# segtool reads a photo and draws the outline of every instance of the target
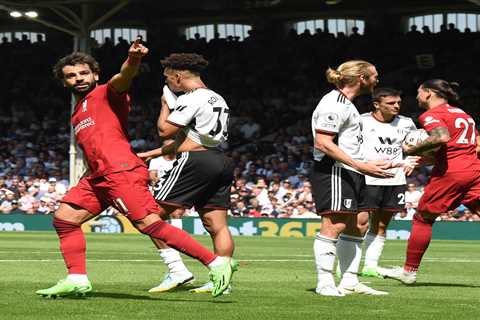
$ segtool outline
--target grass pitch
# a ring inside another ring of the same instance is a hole
[[[87,234],[89,276],[95,291],[87,298],[59,298],[55,300],[45,299],[33,294],[37,289],[49,287],[65,276],[65,269],[55,233],[0,233],[0,319],[196,319],[386,319],[462,319],[480,319],[480,242],[470,241],[433,241],[426,256],[416,285],[408,287],[393,280],[361,278],[377,289],[388,291],[390,295],[377,297],[356,295],[339,298],[320,297],[314,293],[316,278],[312,253],[312,239],[241,237],[235,239],[237,248],[236,255],[241,264],[240,271],[235,274],[233,293],[215,299],[205,294],[191,294],[185,289],[163,294],[150,294],[146,291],[161,280],[165,269],[149,239],[143,236],[126,234],[119,235]],[[403,261],[406,243],[402,241],[387,241],[382,265],[400,265]],[[192,259],[186,258],[186,264],[197,277],[196,285],[207,281],[207,269]],[[200,241],[210,246],[209,237],[199,237]]]

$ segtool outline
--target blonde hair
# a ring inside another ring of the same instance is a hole
[[[333,84],[337,87],[342,88],[347,85],[351,85],[355,84],[360,76],[366,76],[370,75],[368,68],[370,67],[374,67],[374,65],[366,61],[360,60],[350,60],[340,65],[336,70],[329,68],[326,71],[326,78],[328,82]]]

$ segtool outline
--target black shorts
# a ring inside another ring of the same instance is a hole
[[[187,208],[195,207],[197,209],[207,208],[214,209],[227,209],[230,205],[230,190],[233,180],[233,162],[224,155],[223,151],[215,149],[211,149],[204,151],[184,152],[177,154],[176,160],[172,168],[165,175],[153,188],[152,192],[156,200],[160,204],[164,204]]]
[[[365,208],[369,211],[374,211],[378,209],[382,209],[384,211],[389,211],[394,212],[403,211],[405,208],[405,197],[406,185],[387,186],[371,185],[366,185],[365,203]]]
[[[311,175],[312,193],[314,197],[316,206],[316,210],[318,214],[343,213],[358,213],[364,207],[363,200],[365,192],[365,176],[356,172],[340,167],[325,165],[320,162],[315,162]]]

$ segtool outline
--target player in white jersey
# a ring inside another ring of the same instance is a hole
[[[175,154],[167,154],[169,155],[161,156],[157,157],[150,160],[148,169],[149,173],[150,181],[150,185],[154,185],[165,177],[167,172],[172,168],[175,160],[176,159]],[[175,141],[171,139],[167,139],[162,142],[163,147]]]
[[[386,230],[394,213],[405,210],[406,175],[412,172],[419,157],[409,157],[404,160],[402,144],[407,133],[417,128],[411,118],[399,115],[401,104],[401,91],[389,88],[377,88],[372,95],[374,111],[362,114],[361,118],[363,135],[363,149],[366,160],[385,160],[395,163],[404,163],[404,167],[397,167],[388,170],[395,175],[391,178],[381,179],[366,175],[366,195],[364,204],[368,212],[363,212],[358,215],[359,224],[364,226],[363,230],[369,229],[364,241],[365,251],[365,264],[360,275],[384,278],[377,271],[379,259],[382,253],[386,237]],[[370,212],[370,224],[368,222]]]
[[[360,115],[352,100],[360,94],[371,93],[378,82],[378,75],[375,66],[365,61],[355,60],[345,62],[335,70],[329,68],[326,73],[327,81],[337,87],[322,98],[312,115],[312,128],[314,140],[314,165],[311,176],[312,189],[318,214],[322,215],[322,225],[314,243],[314,252],[318,277],[316,292],[321,295],[330,296],[344,296],[345,294],[358,293],[374,295],[382,295],[387,293],[373,289],[359,282],[357,275],[361,260],[356,258],[355,253],[360,250],[362,239],[357,223],[357,213],[361,210],[365,187],[365,174],[385,178],[393,176],[386,169],[391,168],[391,163],[384,161],[366,162],[362,152],[362,137]],[[334,262],[337,255],[342,275],[341,283],[336,287],[333,275]]]
[[[138,155],[145,159],[165,154],[176,153],[176,160],[172,169],[168,171],[161,184],[154,186],[153,190],[156,201],[177,215],[185,209],[194,207],[199,213],[206,230],[210,233],[215,251],[219,256],[232,257],[234,249],[234,243],[227,224],[227,211],[230,205],[230,189],[233,179],[233,164],[218,146],[228,138],[229,107],[220,95],[206,87],[200,76],[208,63],[201,55],[187,53],[175,53],[162,60],[167,86],[162,97],[162,106],[157,124],[159,134],[162,138],[177,137],[175,143]],[[152,288],[149,292],[163,292],[193,281],[193,276],[185,267],[178,252],[172,249],[166,249],[166,245],[156,241],[162,257],[169,268],[169,272],[159,286]],[[213,288],[211,282],[194,290],[192,292],[211,292]],[[238,266],[231,258],[231,266],[234,272]],[[176,100],[172,92],[184,92]]]

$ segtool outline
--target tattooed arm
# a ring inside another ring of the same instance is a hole
[[[429,132],[429,137],[423,141],[414,146],[404,146],[404,150],[407,155],[420,155],[424,152],[435,148],[445,144],[450,140],[450,135],[447,127],[440,126],[433,129]]]

